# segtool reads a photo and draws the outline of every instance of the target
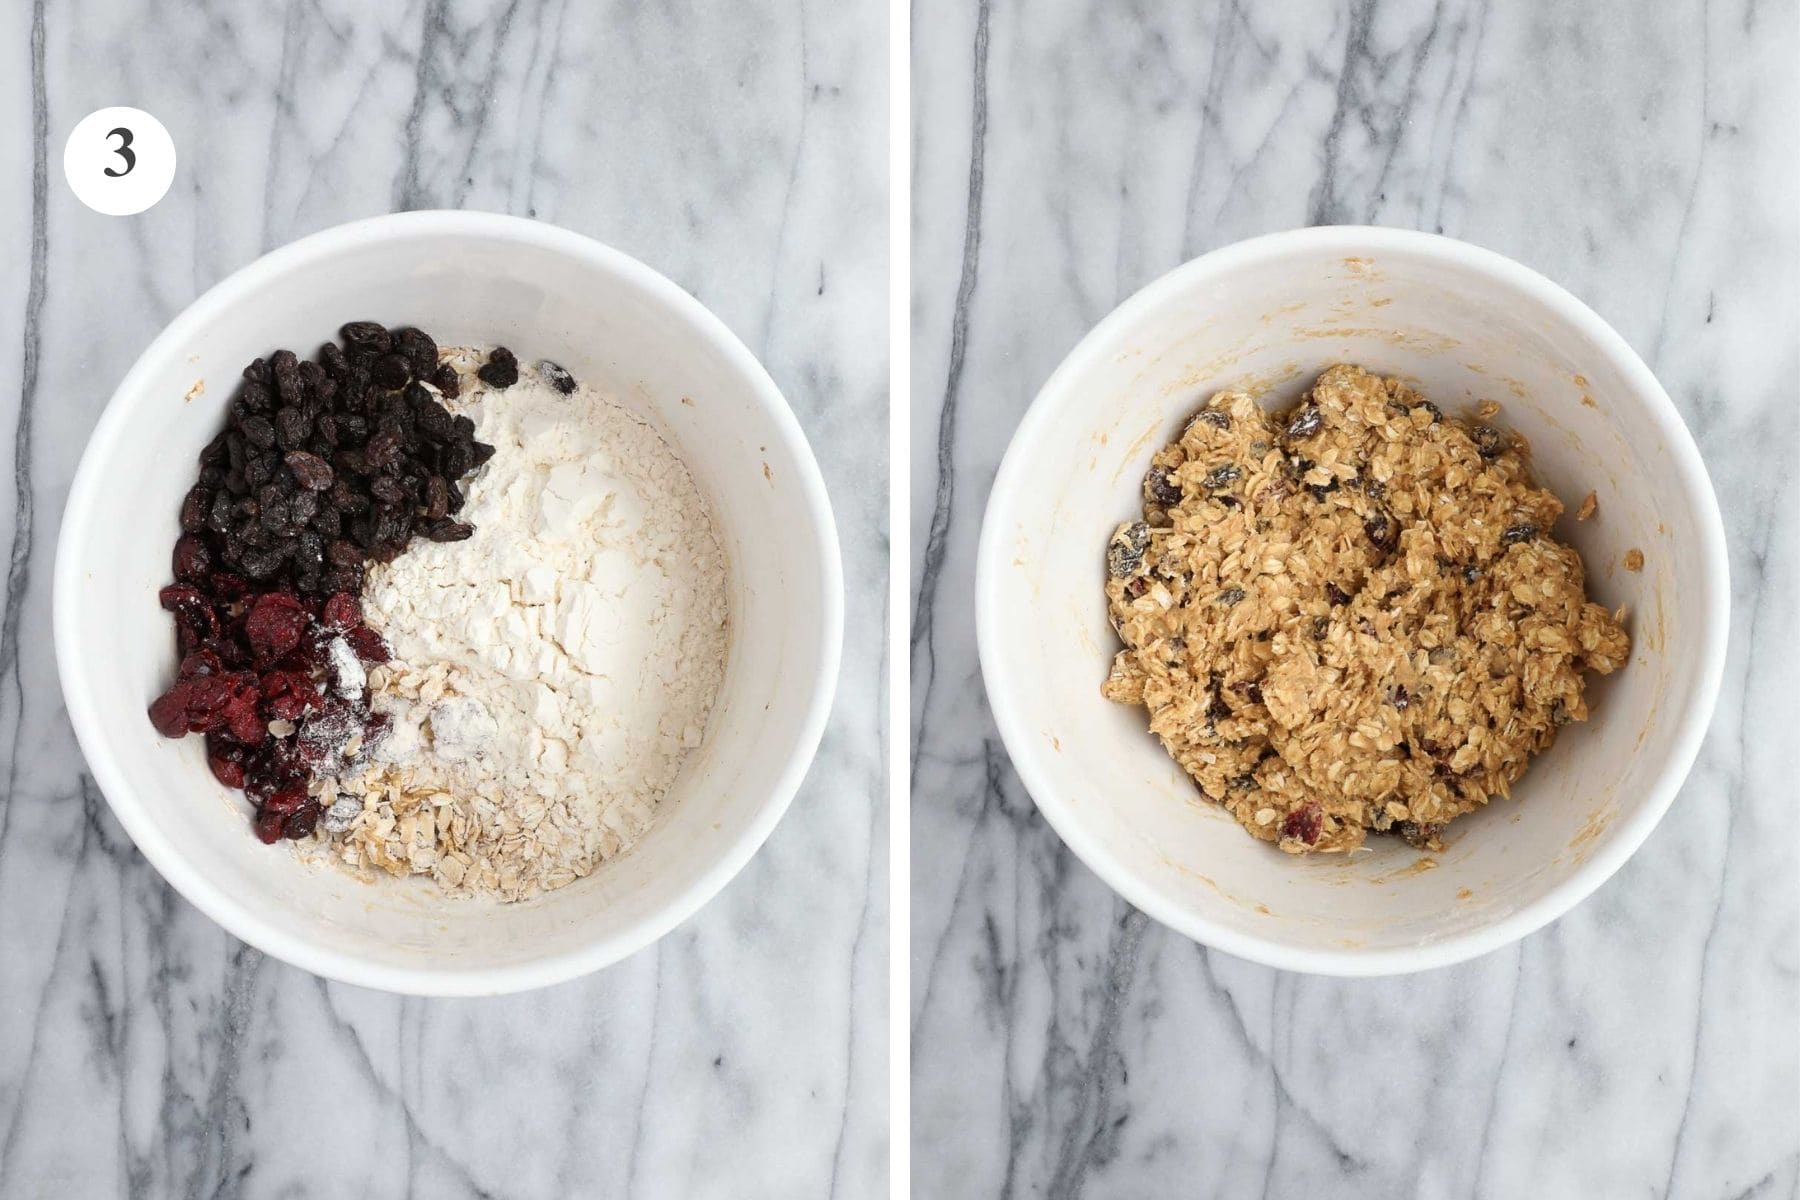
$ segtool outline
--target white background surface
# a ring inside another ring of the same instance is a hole
[[[10,5],[0,17],[0,262],[0,449],[17,471],[0,504],[10,554],[0,643],[0,1196],[512,1196],[770,1197],[879,1195],[886,1174],[885,807],[880,694],[885,451],[874,430],[885,415],[883,8],[745,5],[699,13],[653,6],[523,3],[146,6],[96,2]],[[49,640],[50,560],[68,478],[101,405],[144,344],[202,289],[265,250],[326,225],[397,208],[445,206],[530,214],[618,245],[694,292],[760,356],[797,410],[826,472],[844,544],[850,615],[837,713],[808,783],[764,850],[716,902],[657,946],[594,978],[526,996],[479,1002],[414,1001],[319,982],[236,944],[169,890],[126,841],[85,773],[61,711]],[[181,160],[171,193],[142,217],[108,218],[83,208],[62,180],[60,150],[75,120],[113,102],[142,106],[168,125]]]
[[[1792,1197],[1799,1186],[1796,877],[1790,744],[1797,719],[1787,633],[1796,623],[1794,444],[1795,305],[1794,14],[1792,5],[1390,3],[1148,6],[923,0],[914,9],[914,628],[913,1173],[918,1196]],[[1619,329],[1656,371],[1694,432],[1717,485],[1732,553],[1735,627],[1718,714],[1690,781],[1657,831],[1618,876],[1565,919],[1514,947],[1459,967],[1398,980],[1336,981],[1280,973],[1209,952],[1132,912],[1065,850],[1017,783],[984,706],[969,601],[979,519],[999,456],[1033,393],[1076,341],[1120,300],[1182,260],[1251,234],[1324,221],[1437,229],[1516,257],[1570,288]]]

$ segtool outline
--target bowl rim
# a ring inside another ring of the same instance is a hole
[[[266,253],[217,282],[186,307],[142,352],[111,395],[85,446],[64,506],[53,573],[53,628],[55,655],[70,723],[94,779],[131,840],[172,887],[230,934],[270,955],[324,978],[385,991],[424,996],[486,996],[521,991],[565,982],[612,964],[649,945],[692,916],[740,872],[784,815],[815,758],[834,700],[841,660],[844,614],[842,563],[835,519],[821,472],[797,418],[766,369],[725,323],[679,285],[630,255],[576,232],[527,218],[467,210],[423,210],[374,216],[326,228]],[[405,967],[373,960],[279,928],[193,868],[176,842],[146,817],[97,717],[86,650],[77,635],[74,605],[82,568],[76,531],[91,525],[93,507],[105,488],[98,463],[117,452],[133,394],[144,396],[147,377],[225,311],[307,261],[355,247],[403,238],[461,237],[523,245],[576,259],[614,275],[684,320],[744,377],[779,441],[799,467],[797,483],[809,518],[812,554],[820,561],[818,663],[805,713],[774,786],[746,825],[727,839],[698,878],[668,903],[615,933],[570,950],[499,966]]]
[[[1712,717],[1725,663],[1730,621],[1728,553],[1717,498],[1693,437],[1654,374],[1619,333],[1575,295],[1538,272],[1491,250],[1438,234],[1374,226],[1318,226],[1272,233],[1232,243],[1190,260],[1144,286],[1109,313],[1073,348],[1040,388],[1009,443],[989,494],[977,551],[975,601],[978,651],[989,708],[1018,776],[1046,820],[1075,854],[1119,895],[1157,921],[1203,945],[1276,969],[1331,976],[1362,977],[1402,974],[1460,963],[1517,941],[1562,916],[1609,879],[1641,845],[1666,812],[1692,768]],[[1610,836],[1564,880],[1497,922],[1414,946],[1368,949],[1303,947],[1224,926],[1177,903],[1137,876],[1086,828],[1060,790],[1056,773],[1045,766],[1039,742],[1010,699],[1019,687],[1000,649],[1006,615],[999,609],[999,579],[1009,556],[1002,543],[1013,523],[1014,498],[1022,491],[1028,445],[1048,434],[1057,395],[1103,356],[1106,345],[1174,297],[1195,292],[1206,280],[1298,252],[1326,255],[1400,255],[1433,259],[1490,279],[1533,300],[1584,335],[1627,380],[1671,449],[1682,496],[1695,511],[1702,567],[1701,666],[1684,713],[1673,733],[1671,758],[1644,802],[1612,825]]]

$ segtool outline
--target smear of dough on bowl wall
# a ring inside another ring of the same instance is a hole
[[[1488,925],[1539,898],[1597,848],[1662,767],[1656,756],[1637,753],[1665,718],[1660,699],[1691,693],[1705,668],[1695,654],[1664,655],[1665,633],[1705,606],[1703,590],[1682,579],[1676,557],[1703,540],[1692,513],[1656,485],[1674,469],[1657,429],[1616,420],[1604,400],[1629,388],[1627,378],[1563,328],[1425,258],[1370,255],[1318,269],[1298,254],[1293,266],[1235,278],[1230,288],[1142,313],[1131,335],[1074,355],[1045,390],[1081,399],[1022,432],[1014,447],[1042,494],[995,499],[1010,522],[984,603],[1000,613],[1034,605],[1036,618],[990,622],[984,651],[1021,676],[1004,701],[1053,751],[1058,794],[1125,870],[1205,909],[1210,920],[1261,938],[1279,924],[1297,945],[1407,947]],[[1517,783],[1513,797],[1458,819],[1430,860],[1398,839],[1374,839],[1356,855],[1285,856],[1247,837],[1226,812],[1204,802],[1135,712],[1099,695],[1117,638],[1107,619],[1101,558],[1110,533],[1142,509],[1138,487],[1151,458],[1215,391],[1245,387],[1271,408],[1291,405],[1323,370],[1340,362],[1411,383],[1451,414],[1472,417],[1482,400],[1503,404],[1495,423],[1523,436],[1535,477],[1568,508],[1555,533],[1583,557],[1590,599],[1627,613],[1633,653],[1616,675],[1586,681],[1592,721],[1568,726]],[[1576,523],[1573,512],[1590,490],[1598,493],[1599,517]],[[1626,572],[1623,557],[1636,546],[1645,553],[1642,573]]]

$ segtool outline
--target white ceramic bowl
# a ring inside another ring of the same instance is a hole
[[[54,609],[57,655],[70,717],[93,774],[131,838],[173,886],[237,937],[311,972],[370,987],[424,994],[489,994],[546,985],[602,967],[648,944],[696,911],[744,865],[785,811],[817,747],[835,688],[842,634],[842,574],[834,523],[819,471],[794,416],[767,373],[726,327],[679,287],[633,259],[581,236],[532,221],[480,213],[424,212],[377,218],[330,229],[273,252],[214,287],[177,318],[140,357],[104,411],[74,479],[58,548]],[[726,676],[703,745],[686,765],[652,829],[632,851],[573,885],[518,905],[447,901],[428,884],[374,885],[299,865],[286,846],[265,847],[250,834],[246,804],[211,778],[198,737],[167,741],[150,728],[145,707],[170,681],[175,663],[172,628],[155,595],[169,579],[178,508],[201,447],[221,426],[241,367],[283,346],[308,354],[352,318],[422,326],[443,342],[505,343],[525,362],[551,357],[654,422],[679,450],[713,508],[731,570],[732,641]]]
[[[1728,619],[1727,555],[1717,505],[1696,447],[1662,388],[1618,334],[1562,288],[1501,256],[1442,237],[1376,228],[1320,228],[1278,234],[1226,247],[1180,267],[1125,302],[1076,347],[1043,387],[1016,434],[994,484],[978,552],[977,617],[982,666],[992,711],[1018,773],[1045,816],[1076,854],[1131,903],[1185,935],[1230,953],[1281,968],[1342,975],[1389,974],[1451,963],[1497,948],[1557,918],[1608,878],[1644,840],[1677,793],[1709,722],[1725,654]],[[1149,733],[1143,712],[1104,701],[1098,691],[1118,643],[1105,618],[1103,548],[1115,525],[1140,513],[1139,485],[1151,456],[1213,391],[1236,384],[1266,390],[1271,403],[1290,403],[1326,365],[1345,361],[1409,378],[1450,412],[1466,412],[1486,398],[1505,405],[1496,422],[1526,435],[1539,477],[1573,509],[1591,487],[1599,494],[1597,518],[1556,528],[1585,557],[1592,597],[1629,610],[1634,652],[1625,670],[1589,683],[1593,719],[1567,728],[1522,778],[1513,798],[1456,821],[1433,870],[1399,839],[1371,838],[1369,854],[1294,858],[1250,837],[1220,808],[1207,804]],[[1635,546],[1645,554],[1642,573],[1625,572],[1621,560]]]

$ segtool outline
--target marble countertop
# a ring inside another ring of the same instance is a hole
[[[919,1196],[1793,1197],[1800,1188],[1800,964],[1790,746],[1797,721],[1787,634],[1798,618],[1793,454],[1796,305],[1794,18],[1779,6],[1420,2],[1329,5],[1028,5],[990,0],[919,0],[914,9],[914,675],[912,1068],[914,1179]],[[1284,974],[1211,952],[1146,921],[1079,863],[1040,818],[1011,769],[983,701],[969,603],[980,514],[999,458],[1030,397],[1075,342],[1122,298],[1183,260],[1242,237],[1301,224],[1366,222],[1441,231],[1512,255],[1571,288],[1616,326],[1658,373],[1693,431],[1716,483],[1731,543],[1734,631],[1716,720],[1687,786],[1649,842],[1612,881],[1561,921],[1512,947],[1459,967],[1404,978],[1355,982]]]
[[[885,448],[866,434],[886,413],[885,15],[879,6],[737,5],[703,14],[659,6],[541,2],[320,6],[53,4],[38,0],[0,16],[0,225],[8,270],[0,299],[0,448],[17,472],[0,505],[8,540],[0,664],[0,1196],[869,1197],[885,1190],[887,1146],[884,656]],[[804,422],[833,492],[851,595],[838,709],[807,785],[766,847],[713,904],[652,948],[588,980],[522,996],[468,1002],[404,999],[320,981],[235,942],[168,888],[126,840],[88,776],[62,712],[50,642],[51,564],[65,491],[86,438],[114,384],[159,329],[208,285],[269,249],[324,226],[397,208],[472,207],[530,215],[598,237],[661,269],[720,315],[766,363]],[[104,218],[80,206],[62,180],[62,140],[81,115],[117,103],[158,115],[177,141],[181,169],[163,202],[137,218]]]

